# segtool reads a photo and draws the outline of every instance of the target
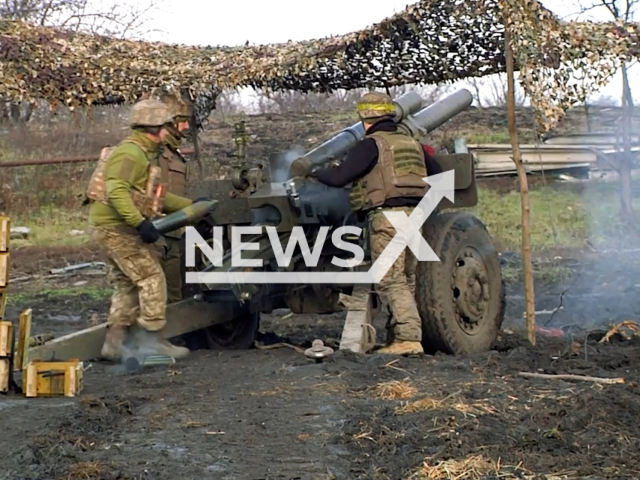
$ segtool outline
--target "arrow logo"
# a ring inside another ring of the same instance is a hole
[[[408,246],[419,261],[441,261],[422,236],[421,228],[443,198],[454,201],[455,181],[455,171],[452,170],[435,175],[422,178],[430,187],[427,193],[409,216],[403,211],[384,211],[383,213],[395,229],[396,233],[392,239],[372,266],[368,273],[372,275],[374,283],[379,283],[403,251]]]

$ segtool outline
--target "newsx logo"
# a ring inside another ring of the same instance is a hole
[[[369,284],[378,284],[403,251],[409,247],[419,261],[441,261],[421,234],[421,228],[443,198],[454,201],[454,171],[450,170],[441,174],[425,177],[424,181],[430,185],[429,190],[409,216],[405,212],[384,210],[384,214],[396,231],[395,235],[368,271],[362,272],[348,271],[338,272],[240,271],[232,269],[247,269],[264,267],[261,259],[242,259],[242,251],[259,250],[260,244],[256,242],[242,242],[242,235],[261,235],[265,228],[279,268],[287,268],[290,264],[297,244],[299,245],[306,267],[316,267],[331,227],[321,227],[312,252],[302,227],[294,227],[285,250],[282,245],[276,228],[272,226],[231,226],[231,271],[219,272],[187,272],[185,282],[191,284],[328,284],[332,283]],[[223,263],[223,226],[214,226],[211,246],[206,242],[194,227],[186,227],[186,267],[195,267],[196,246],[214,267],[221,267]],[[365,253],[361,246],[342,240],[345,234],[361,236],[362,229],[353,225],[336,228],[330,238],[335,247],[353,254],[353,258],[346,260],[334,256],[330,262],[337,267],[350,269],[360,265],[364,259]]]

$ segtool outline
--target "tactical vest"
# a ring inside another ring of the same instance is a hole
[[[162,182],[168,186],[168,191],[179,196],[186,196],[187,184],[186,186],[187,165],[186,161],[179,150],[174,150],[168,147],[164,147],[163,152],[159,158],[159,164],[162,170]]]
[[[179,196],[186,196],[187,186],[187,164],[185,159],[178,150],[165,146],[162,153],[159,158],[159,164],[162,170],[162,183],[168,186],[168,191]],[[182,228],[165,234],[165,236],[173,238],[180,238],[186,229]]]
[[[129,192],[134,205],[145,218],[156,218],[162,216],[162,211],[164,199],[166,192],[166,186],[161,181],[162,172],[161,167],[152,165],[149,161],[147,179],[144,192],[133,189]],[[106,191],[106,170],[107,162],[114,149],[113,147],[105,147],[101,151],[97,166],[92,175],[88,185],[83,204],[87,204],[92,201],[96,201],[110,206]],[[120,145],[127,143],[132,143],[141,148],[146,156],[146,151],[143,144],[132,138],[127,138]]]
[[[398,132],[376,132],[366,137],[374,139],[378,148],[378,162],[368,174],[354,181],[350,196],[351,207],[355,211],[363,211],[382,206],[390,199],[405,197],[423,197],[427,192],[430,186],[422,180],[427,174],[423,151],[420,143],[408,135]]]

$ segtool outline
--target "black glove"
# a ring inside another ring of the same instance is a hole
[[[200,202],[209,201],[209,198],[205,197],[201,197],[196,199],[193,201],[194,204]]]
[[[157,241],[160,237],[160,235],[156,228],[150,220],[145,220],[140,224],[136,228],[144,243],[153,243]]]

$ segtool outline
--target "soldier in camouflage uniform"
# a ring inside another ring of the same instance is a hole
[[[162,170],[162,182],[168,185],[168,191],[176,195],[182,196],[186,195],[187,166],[185,157],[180,153],[179,147],[183,138],[189,127],[189,120],[192,115],[193,107],[175,95],[162,92],[154,92],[152,97],[162,101],[173,113],[174,126],[169,127],[164,139],[165,146],[159,159],[159,163]],[[165,234],[156,244],[160,254],[160,262],[166,278],[168,303],[179,302],[182,298],[182,281],[180,259],[180,242],[185,228]]]
[[[372,261],[375,262],[397,232],[383,212],[387,210],[398,210],[410,215],[427,192],[428,186],[422,179],[427,176],[427,167],[430,161],[425,155],[421,144],[409,136],[399,131],[394,121],[395,107],[390,96],[381,93],[371,92],[364,95],[358,103],[358,113],[365,129],[365,138],[354,147],[340,166],[333,168],[311,169],[310,163],[304,159],[296,160],[290,170],[293,175],[313,177],[323,184],[339,188],[353,183],[350,199],[353,210],[368,220]],[[415,283],[417,260],[408,246],[376,287],[379,294],[387,302],[392,314],[389,326],[391,342],[378,352],[401,355],[423,353],[422,340],[422,323],[416,304]]]
[[[132,107],[130,121],[133,131],[100,162],[92,178],[86,195],[91,202],[89,217],[93,238],[106,254],[109,271],[109,279],[115,290],[111,300],[107,334],[102,350],[102,356],[113,361],[127,355],[124,343],[129,327],[137,323],[152,336],[155,353],[169,355],[175,358],[182,358],[190,354],[188,349],[175,346],[160,337],[158,332],[166,325],[166,313],[167,295],[165,277],[158,261],[156,248],[153,244],[161,237],[151,221],[154,217],[179,210],[192,204],[192,200],[164,192],[163,185],[159,182],[160,170],[156,163],[163,141],[173,120],[173,115],[163,103],[153,100],[143,100]]]

